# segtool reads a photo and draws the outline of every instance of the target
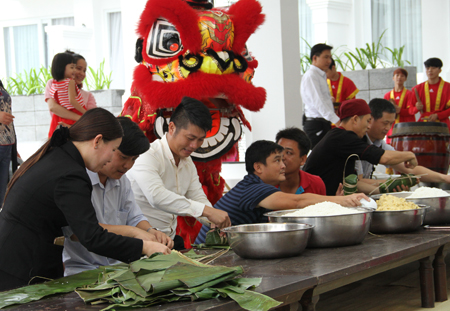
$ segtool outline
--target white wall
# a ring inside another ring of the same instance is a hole
[[[302,113],[299,89],[300,81],[300,64],[298,20],[298,4],[296,0],[261,0],[263,12],[266,16],[265,22],[250,38],[247,43],[249,49],[259,62],[259,66],[256,70],[253,85],[264,87],[267,92],[267,100],[265,106],[260,112],[252,113],[247,113],[253,129],[252,133],[246,132],[246,141],[247,145],[259,139],[274,140],[277,131],[287,126],[300,126]]]

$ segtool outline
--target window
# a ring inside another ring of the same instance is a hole
[[[417,72],[423,72],[422,45],[422,31],[421,8],[421,0],[400,0],[396,1],[388,0],[371,0],[372,22],[372,35],[373,41],[377,41],[381,34],[386,30],[382,40],[383,45],[392,49],[405,45],[404,53],[402,59],[410,61],[412,66],[417,66]],[[388,60],[392,57],[388,51]]]
[[[47,37],[44,28],[49,23],[39,23],[39,24],[5,27],[3,27],[6,64],[6,71],[7,77],[13,76],[17,74],[23,73],[24,70],[28,71],[32,68],[39,68],[42,60],[44,66],[48,66],[48,56]],[[74,17],[68,17],[66,18],[56,18],[49,21],[53,25],[74,25]]]
[[[300,53],[303,54],[310,55],[310,47],[308,47],[307,43],[313,46],[314,44],[313,32],[312,13],[310,8],[306,2],[306,0],[299,0],[298,6],[299,10],[299,23],[300,45]]]
[[[109,58],[110,68],[112,72],[112,79],[111,88],[124,89],[125,87],[125,71],[123,59],[124,59],[123,42],[122,27],[121,16],[121,12],[108,13],[109,21]]]

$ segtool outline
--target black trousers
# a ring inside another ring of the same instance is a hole
[[[315,119],[311,120],[305,119],[303,127],[305,132],[309,138],[312,144],[311,149],[325,136],[327,132],[331,130],[331,122],[328,121],[324,119]]]

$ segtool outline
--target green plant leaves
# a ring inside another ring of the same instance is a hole
[[[402,58],[405,46],[393,49],[383,46],[382,41],[383,37],[387,30],[386,28],[376,42],[366,43],[364,48],[355,48],[354,51],[347,51],[338,55],[336,52],[340,47],[336,48],[332,56],[336,63],[336,68],[340,67],[340,69],[344,71],[348,70],[356,70],[359,68],[364,70],[369,67],[374,69],[381,67],[385,68],[388,67],[404,67],[405,63],[412,64],[407,60],[403,60]],[[301,72],[305,73],[311,63],[309,56],[305,54],[300,54]],[[389,59],[385,54],[386,51],[390,52],[391,56],[391,64],[385,60]],[[307,45],[311,50],[311,45],[303,38],[301,38]]]
[[[40,299],[46,296],[59,293],[65,293],[75,290],[85,303],[94,305],[109,303],[103,310],[136,308],[177,301],[188,301],[210,299],[220,297],[229,297],[234,300],[244,309],[266,311],[282,303],[264,295],[247,289],[258,286],[261,282],[261,278],[234,278],[238,275],[243,273],[242,267],[209,266],[198,262],[173,250],[170,255],[155,254],[149,258],[138,260],[129,265],[121,264],[83,272],[79,274],[40,284],[23,287],[18,289],[0,293],[0,308],[15,304],[21,304]],[[189,257],[199,257],[193,250],[187,253]]]

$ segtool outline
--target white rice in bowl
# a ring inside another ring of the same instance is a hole
[[[323,202],[308,206],[302,209],[297,210],[297,211],[284,214],[284,216],[307,216],[311,217],[318,216],[323,216],[342,215],[358,213],[363,213],[364,211],[344,207],[338,204],[330,202]]]
[[[428,187],[422,187],[418,188],[409,196],[406,198],[421,198],[440,197],[445,197],[450,196],[450,194],[443,190],[438,188]]]

